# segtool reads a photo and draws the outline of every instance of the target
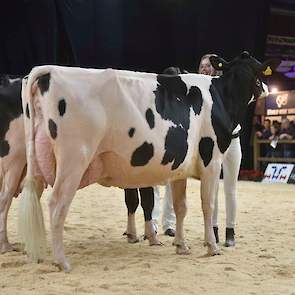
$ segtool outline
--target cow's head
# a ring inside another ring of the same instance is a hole
[[[281,61],[278,59],[272,59],[268,60],[262,64],[249,54],[248,52],[244,51],[236,58],[229,62],[225,61],[225,60],[218,56],[211,56],[210,61],[213,67],[217,70],[221,70],[225,74],[232,77],[232,79],[237,79],[250,81],[250,88],[251,94],[249,99],[256,99],[267,95],[268,91],[267,87],[263,82],[264,79],[272,74],[274,70],[278,67]],[[247,90],[249,87],[247,84]]]

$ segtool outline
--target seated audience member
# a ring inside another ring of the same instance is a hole
[[[255,130],[256,130],[255,134],[258,139],[267,139],[272,135],[270,130],[271,126],[271,122],[269,119],[265,119],[264,122],[264,124],[262,126],[257,124],[257,122],[254,126]],[[269,144],[261,144],[260,147],[260,152],[261,156],[266,156],[267,153],[269,149]],[[257,130],[258,126],[260,126],[260,129]]]
[[[262,125],[263,129],[261,130],[257,130],[256,132],[256,136],[260,139],[268,139],[271,135],[271,130],[270,132],[271,125],[271,121],[269,119],[265,119],[264,122],[263,127]]]
[[[282,140],[290,140],[295,139],[295,130],[290,123],[289,119],[285,118],[282,119],[280,134],[279,135],[279,139]],[[282,145],[283,153],[283,157],[288,158],[290,158],[295,157],[295,145],[293,144],[285,143],[283,144]]]
[[[280,157],[282,156],[282,152],[279,144],[278,146],[277,143],[279,138],[280,130],[276,124],[273,124],[270,129],[271,133],[271,134],[267,139],[271,140],[271,143],[267,146],[266,157]]]

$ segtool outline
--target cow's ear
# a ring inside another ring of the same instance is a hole
[[[268,60],[261,65],[261,71],[264,76],[268,76],[272,75],[273,71],[275,71],[278,66],[280,65],[281,61],[280,59],[274,58],[276,59],[272,59]]]
[[[228,67],[229,63],[220,57],[218,56],[210,56],[209,59],[211,64],[215,70],[222,71],[226,70]]]

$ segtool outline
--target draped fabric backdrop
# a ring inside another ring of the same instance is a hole
[[[0,17],[0,23],[2,30],[2,36],[0,46],[0,73],[21,74],[27,74],[33,66],[43,64],[56,64],[103,68],[108,67],[155,72],[160,72],[168,66],[176,65],[191,72],[195,72],[201,56],[206,53],[216,53],[227,59],[231,59],[242,51],[247,50],[259,59],[263,59],[264,55],[270,4],[270,0],[228,1],[212,0],[201,1],[189,0],[74,0],[10,0],[1,4]],[[243,159],[242,166],[249,169],[252,165],[250,141],[254,104],[249,107],[244,123],[241,140],[243,151]]]

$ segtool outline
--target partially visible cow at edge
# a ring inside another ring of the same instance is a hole
[[[21,78],[12,77],[4,75],[0,77],[0,253],[4,253],[13,249],[12,248],[8,241],[7,232],[7,216],[13,197],[16,197],[20,191],[20,186],[25,173],[26,162],[25,141],[24,123],[21,96]]]
[[[245,52],[229,63],[219,57],[211,57],[211,62],[214,67],[224,71],[224,75],[220,77],[212,77],[195,74],[169,76],[108,69],[104,71],[54,66],[46,66],[34,67],[27,80],[23,80],[22,96],[24,109],[28,108],[29,112],[25,118],[25,124],[27,155],[27,174],[21,200],[20,225],[21,238],[30,257],[37,262],[44,254],[45,234],[42,213],[35,186],[44,181],[53,187],[49,202],[49,207],[54,263],[65,271],[70,271],[70,265],[65,257],[63,243],[63,228],[65,219],[76,190],[96,182],[103,185],[125,188],[147,187],[170,180],[171,184],[177,222],[174,242],[178,254],[187,254],[189,249],[184,240],[183,221],[186,214],[186,178],[191,177],[201,180],[201,192],[202,208],[204,216],[205,240],[210,255],[215,255],[219,253],[212,227],[212,214],[215,192],[221,168],[222,156],[230,144],[232,131],[240,121],[250,100],[259,97],[263,92],[261,76],[275,69],[277,62],[260,63]]]

